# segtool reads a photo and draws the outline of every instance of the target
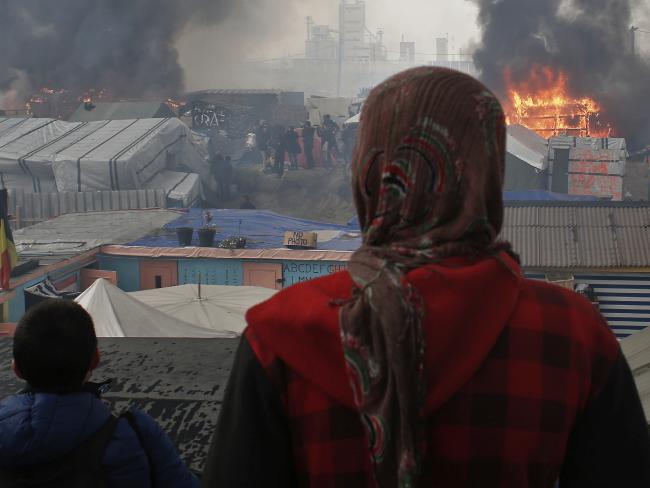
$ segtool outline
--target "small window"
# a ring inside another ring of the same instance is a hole
[[[162,276],[160,275],[156,275],[155,278],[155,288],[157,289],[162,288]]]

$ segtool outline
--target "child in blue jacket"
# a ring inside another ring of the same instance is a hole
[[[12,367],[16,375],[28,383],[28,392],[7,398],[0,405],[0,470],[11,472],[36,470],[40,466],[51,464],[63,459],[98,433],[111,418],[112,413],[88,384],[92,372],[98,365],[100,358],[92,318],[82,307],[73,302],[61,300],[50,300],[30,309],[18,323],[14,338]],[[132,411],[133,426],[126,418],[120,417],[106,445],[101,462],[101,470],[109,487],[136,488],[194,488],[200,485],[181,460],[170,440],[153,419],[142,412]]]

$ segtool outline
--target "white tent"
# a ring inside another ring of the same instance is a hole
[[[149,184],[160,172],[182,167],[202,176],[207,176],[209,168],[193,144],[190,129],[178,119],[145,119],[86,122],[68,122],[51,119],[9,119],[0,117],[0,176],[17,175],[27,179],[32,183],[23,185],[26,190],[42,186],[55,186],[60,192],[69,191],[76,192],[110,190],[126,190],[150,188]]]
[[[199,200],[201,193],[201,189],[200,184],[201,180],[199,175],[194,173],[184,173],[164,170],[157,174],[150,182],[144,186],[148,189],[163,189],[168,199],[179,202],[181,207],[190,207]]]
[[[249,308],[270,298],[276,291],[268,288],[244,286],[231,286],[201,285],[200,290],[198,285],[193,284],[174,287],[134,292],[128,294],[154,308],[178,319],[208,328],[226,331],[241,334],[246,327],[245,314]]]
[[[642,331],[631,335],[621,341],[621,347],[626,358],[634,375],[635,380],[647,419],[650,421],[650,326]]]
[[[104,279],[99,279],[75,300],[90,313],[94,320],[97,337],[144,337],[161,338],[165,337],[174,338],[234,338],[237,334],[227,332],[182,321],[147,305],[124,292]]]

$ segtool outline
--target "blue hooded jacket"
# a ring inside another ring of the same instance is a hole
[[[99,430],[109,419],[111,411],[95,394],[84,392],[67,395],[58,395],[46,393],[27,393],[9,397],[0,403],[0,467],[8,470],[24,468],[57,460],[63,457]],[[196,488],[200,485],[181,460],[169,438],[152,418],[140,411],[133,411],[146,451],[129,423],[126,419],[120,419],[104,454],[103,462],[109,486],[124,488],[146,488],[151,486],[150,480],[153,472],[154,487],[185,488]]]

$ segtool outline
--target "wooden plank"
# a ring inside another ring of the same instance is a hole
[[[111,204],[111,192],[109,191],[102,191],[101,194],[101,206],[100,210],[105,211],[111,210],[112,209]]]
[[[47,220],[52,217],[51,212],[51,207],[49,199],[49,195],[45,193],[39,193],[40,205],[42,209],[43,220]]]
[[[51,193],[50,192],[49,197],[51,212],[54,217],[56,217],[60,215],[60,207],[58,197],[58,193]]]
[[[138,194],[136,190],[129,190],[128,193],[129,209],[139,209],[138,202]]]
[[[119,191],[118,193],[120,204],[120,209],[123,210],[128,210],[129,208],[129,196],[128,191]]]
[[[162,189],[158,189],[157,191],[156,189],[157,199],[157,205],[155,205],[159,208],[167,208],[167,200],[165,191]]]
[[[146,208],[146,190],[137,190],[138,196],[138,209],[142,209]]]

